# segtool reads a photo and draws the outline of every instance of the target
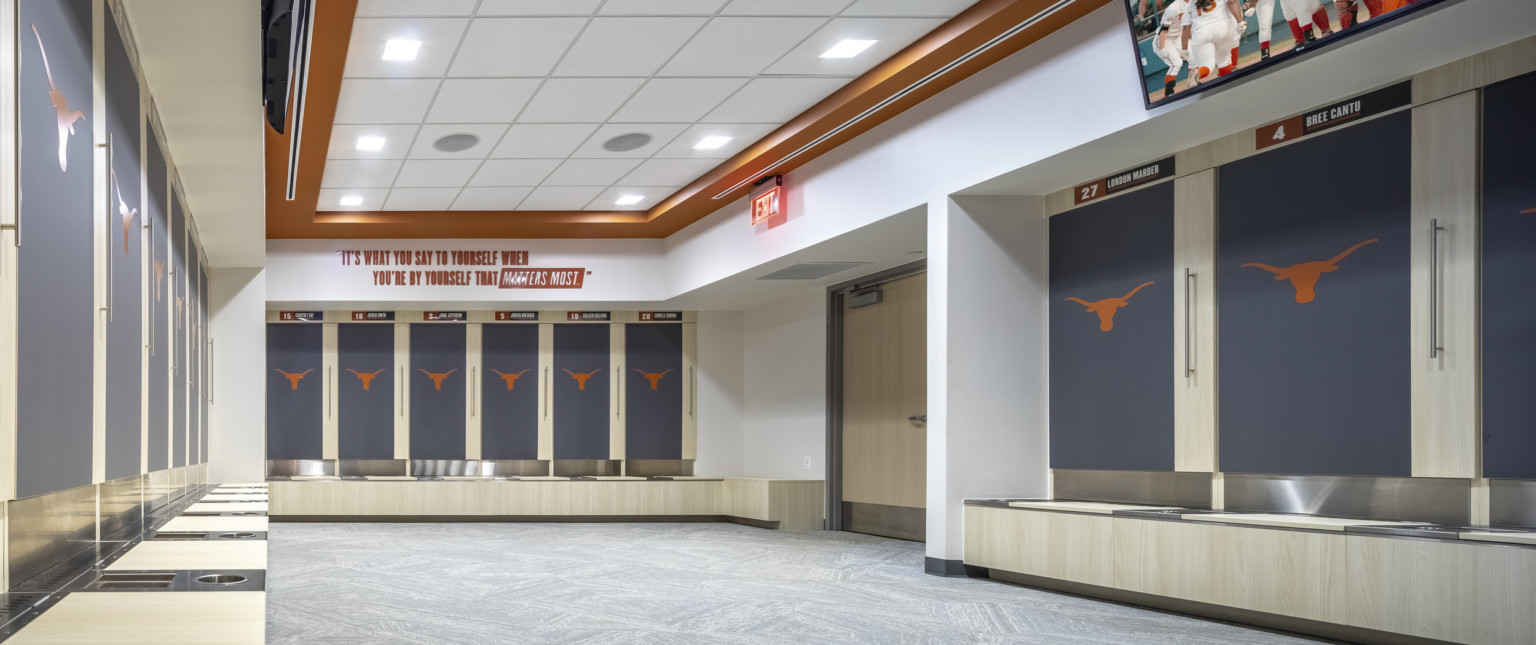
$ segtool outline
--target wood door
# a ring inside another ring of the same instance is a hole
[[[926,447],[926,275],[920,274],[881,284],[882,302],[858,308],[845,308],[843,315],[842,438],[842,500],[844,524],[848,530],[911,540],[925,539]]]

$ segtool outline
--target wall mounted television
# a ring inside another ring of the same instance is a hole
[[[1227,85],[1254,72],[1305,55],[1320,48],[1394,22],[1430,6],[1448,4],[1450,0],[1121,0],[1125,5],[1144,86],[1143,98],[1148,109],[1175,101],[1213,87]]]

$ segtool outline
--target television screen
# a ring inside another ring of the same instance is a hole
[[[1305,54],[1320,47],[1390,21],[1443,0],[1121,0],[1125,2],[1144,83],[1146,106],[1151,108],[1239,78],[1271,64]]]

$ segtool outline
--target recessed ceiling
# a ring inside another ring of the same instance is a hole
[[[973,4],[975,0],[359,0],[355,16],[316,211],[427,210],[618,211],[647,210]],[[850,58],[825,58],[821,55],[849,40],[877,41]],[[452,135],[470,135],[479,141],[465,150],[446,150],[433,144]],[[419,41],[413,60],[386,60],[385,51],[407,51]],[[630,134],[624,145],[604,145]]]

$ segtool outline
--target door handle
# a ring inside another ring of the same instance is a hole
[[[927,419],[926,414],[922,415],[919,415],[907,417],[909,421],[921,423],[926,423]]]

